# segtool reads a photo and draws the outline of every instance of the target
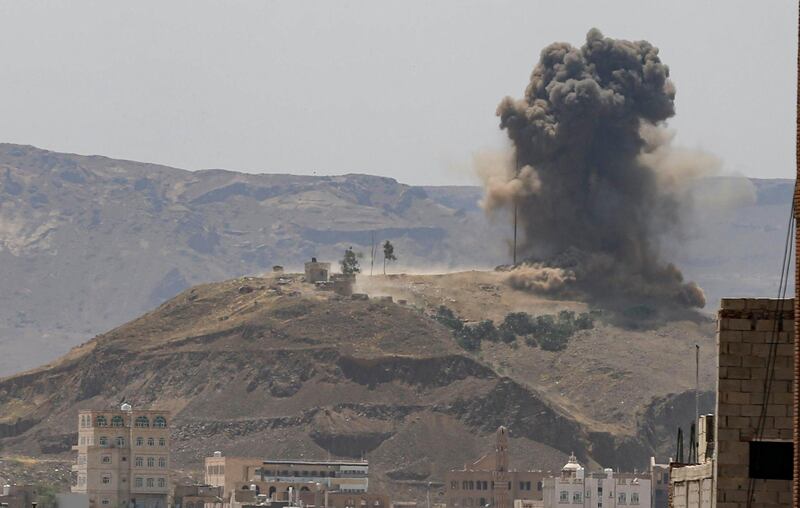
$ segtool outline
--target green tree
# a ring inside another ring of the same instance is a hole
[[[352,247],[348,247],[345,252],[343,258],[340,262],[341,269],[343,274],[348,275],[353,275],[361,272],[359,265],[358,259],[361,255],[354,252]]]
[[[383,251],[384,255],[383,262],[383,270],[385,276],[386,274],[386,267],[387,261],[396,261],[397,259],[394,253],[394,247],[388,239],[383,245]]]
[[[59,491],[56,485],[44,482],[39,482],[35,487],[36,500],[39,507],[44,508],[56,508],[56,495]]]

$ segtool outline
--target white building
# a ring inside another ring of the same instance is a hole
[[[544,480],[543,491],[544,508],[651,508],[651,481],[648,474],[615,473],[610,469],[606,469],[601,473],[586,473],[584,469],[577,461],[573,454],[567,464],[563,467],[561,476],[557,478],[548,478]]]

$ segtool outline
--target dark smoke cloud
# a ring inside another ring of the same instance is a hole
[[[483,175],[488,190],[483,204],[488,210],[517,207],[523,241],[518,250],[528,261],[512,273],[511,282],[519,286],[551,293],[586,293],[590,298],[669,302],[684,307],[704,307],[704,292],[693,282],[685,282],[678,268],[659,259],[658,239],[676,229],[686,208],[686,182],[716,162],[711,157],[671,150],[669,132],[664,129],[663,122],[674,115],[675,89],[655,47],[645,41],[632,42],[607,38],[594,28],[587,35],[585,45],[578,49],[566,43],[555,43],[544,49],[521,101],[506,97],[497,108],[501,128],[506,131],[516,151],[516,162]]]

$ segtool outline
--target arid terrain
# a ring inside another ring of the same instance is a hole
[[[511,310],[540,315],[566,310],[584,311],[582,304],[549,300],[510,288],[502,271],[359,277],[357,290],[371,294],[370,300],[353,300],[315,289],[298,275],[241,278],[194,287],[137,319],[80,345],[53,363],[0,381],[0,449],[4,455],[39,456],[68,460],[77,433],[73,425],[78,409],[118,404],[123,398],[137,407],[165,406],[175,413],[172,431],[175,464],[189,471],[199,469],[203,457],[218,449],[228,454],[313,458],[366,456],[371,461],[375,486],[400,496],[421,496],[428,481],[441,482],[444,469],[458,467],[490,450],[493,431],[501,424],[510,427],[513,465],[520,468],[558,469],[573,450],[586,463],[629,469],[645,467],[651,454],[668,458],[677,424],[686,425],[693,415],[694,344],[701,344],[703,407],[711,406],[714,325],[711,319],[667,323],[649,331],[630,331],[605,323],[600,314],[592,329],[575,332],[563,351],[546,351],[517,339],[514,344],[484,342],[479,351],[467,351],[457,343],[452,332],[431,316],[444,304],[468,322],[490,318],[499,323]],[[378,297],[391,294],[393,302]]]
[[[484,192],[478,187],[423,187],[406,185],[393,179],[357,174],[324,177],[277,174],[249,174],[220,170],[189,171],[152,164],[53,152],[29,146],[0,144],[0,343],[0,377],[48,363],[89,338],[137,317],[192,285],[263,273],[276,264],[298,271],[311,256],[336,263],[348,246],[367,255],[361,262],[368,267],[371,241],[392,240],[399,259],[389,270],[434,273],[468,269],[490,269],[510,261],[508,245],[511,229],[506,216],[488,217],[478,204]],[[663,239],[664,258],[677,264],[689,280],[696,280],[708,295],[708,312],[712,316],[721,296],[775,296],[786,221],[789,215],[793,181],[752,179],[708,179],[695,188],[697,209],[689,210],[679,238]]]

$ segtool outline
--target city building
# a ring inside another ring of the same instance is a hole
[[[329,491],[335,491],[347,493],[364,493],[368,491],[369,465],[367,461],[271,461],[264,461],[259,471],[260,481],[272,484],[273,488],[286,490],[294,486],[296,490],[307,488],[308,484],[319,484]]]
[[[617,508],[640,507],[647,508],[651,506],[651,481],[649,474],[623,473],[614,473],[612,469],[606,469],[601,473],[586,473],[573,454],[563,468],[560,477],[553,477],[545,479],[543,493],[544,508]]]
[[[446,502],[448,508],[475,508],[489,505],[493,508],[512,508],[516,501],[533,501],[542,500],[543,479],[550,474],[540,471],[518,471],[509,468],[508,455],[508,430],[502,426],[496,431],[495,451],[482,457],[473,463],[466,465],[460,470],[451,470],[445,474]]]
[[[655,457],[651,457],[650,469],[651,487],[651,496],[652,508],[669,508],[670,479],[670,464],[660,464],[656,462]]]
[[[237,484],[247,483],[259,477],[257,472],[261,467],[263,460],[259,458],[239,457],[226,457],[219,451],[215,451],[212,457],[206,457],[204,463],[205,484],[215,487],[222,487],[222,492],[221,497],[228,503],[232,494],[235,490]]]
[[[365,461],[266,460],[240,457],[226,457],[220,452],[214,452],[214,456],[205,458],[205,482],[210,486],[220,487],[224,507],[233,508],[269,503],[295,503],[302,499],[305,506],[314,505],[315,501],[321,506],[336,508],[360,508],[368,506],[374,508],[389,508],[389,499],[385,495],[369,493],[369,463]]]
[[[181,485],[175,487],[173,494],[173,504],[174,508],[210,508],[221,507],[224,502],[222,497],[223,487],[219,486],[201,485]]]
[[[738,299],[724,298],[718,314],[718,363],[716,416],[707,415],[699,421],[698,459],[696,464],[673,464],[671,470],[671,506],[677,508],[710,508],[721,506],[728,508],[787,507],[792,506],[793,446],[793,432],[792,411],[794,371],[794,299]]]
[[[11,508],[29,508],[36,499],[35,487],[31,485],[19,485],[13,484],[11,485],[3,485],[2,490],[0,493],[0,506]]]
[[[170,489],[170,457],[169,412],[156,410],[135,410],[127,403],[117,410],[81,410],[78,415],[78,444],[72,448],[77,454],[77,464],[72,466],[77,478],[71,492],[88,494],[90,508],[106,508],[128,506],[135,508],[166,508]]]

